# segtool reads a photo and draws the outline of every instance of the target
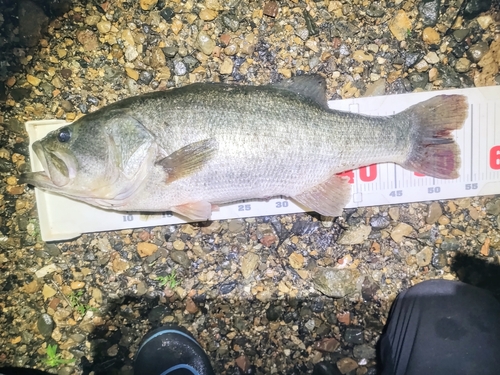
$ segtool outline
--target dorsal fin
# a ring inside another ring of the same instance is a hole
[[[272,86],[290,91],[308,98],[321,105],[322,106],[327,107],[326,88],[326,81],[322,76],[315,74],[311,75],[304,75],[298,76],[273,84]]]

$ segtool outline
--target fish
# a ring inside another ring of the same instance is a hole
[[[440,94],[391,116],[371,116],[329,109],[327,102],[325,79],[319,75],[302,75],[276,83],[264,85],[242,85],[222,83],[196,83],[173,89],[148,93],[123,99],[103,107],[47,134],[44,138],[33,143],[32,148],[43,166],[43,171],[23,173],[19,182],[108,210],[134,212],[173,212],[193,221],[209,220],[213,211],[224,204],[246,200],[268,199],[280,196],[288,197],[309,211],[315,211],[324,216],[340,216],[351,197],[351,186],[342,172],[378,163],[396,163],[408,170],[441,179],[457,179],[460,166],[460,151],[452,132],[462,127],[468,115],[468,105],[466,96]]]

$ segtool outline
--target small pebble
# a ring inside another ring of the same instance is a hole
[[[138,83],[145,84],[143,85],[147,85],[152,82],[153,76],[153,74],[149,71],[141,71],[139,75]]]
[[[470,47],[467,51],[467,56],[472,62],[476,63],[480,61],[489,50],[489,45],[485,42],[478,42]]]
[[[485,15],[477,17],[477,21],[480,26],[483,30],[485,30],[493,23],[493,19],[491,15],[490,14],[486,14],[488,15]]]
[[[405,237],[410,235],[413,231],[413,227],[405,223],[399,223],[390,233],[391,237],[396,243],[400,243]]]
[[[442,214],[442,210],[441,205],[437,202],[433,202],[429,207],[429,208],[426,219],[426,223],[429,224],[434,224]]]
[[[42,290],[42,294],[43,296],[45,301],[52,297],[56,295],[57,291],[53,288],[46,284],[45,283]]]
[[[140,256],[140,257],[145,258],[143,257],[149,256],[153,254],[158,250],[158,246],[156,244],[145,242],[141,242],[137,244],[137,251]]]
[[[41,82],[41,80],[33,75],[27,74],[26,78],[29,83],[34,86],[38,86]]]
[[[184,251],[175,250],[170,252],[170,258],[176,263],[181,265],[182,267],[187,268],[191,267],[191,261],[185,251]]]
[[[174,10],[172,8],[168,7],[165,7],[160,13],[160,15],[165,21],[170,22],[173,18],[175,14]]]
[[[220,74],[232,74],[234,66],[234,65],[233,61],[229,58],[225,58],[223,62],[220,67]]]
[[[203,31],[201,31],[198,35],[196,41],[197,39],[197,42],[198,46],[203,53],[207,55],[211,55],[214,50],[216,44],[215,43],[207,33]]]
[[[471,63],[467,58],[461,58],[456,62],[455,66],[455,70],[460,73],[465,73],[469,71]]]
[[[97,23],[97,29],[98,29],[100,33],[105,34],[111,31],[111,22],[107,21],[102,21]]]
[[[175,75],[180,76],[187,74],[187,69],[183,61],[181,60],[175,60],[174,63],[174,71]]]
[[[299,269],[303,267],[304,265],[304,257],[299,253],[292,253],[289,257],[289,261],[291,266],[295,269]]]
[[[263,10],[263,14],[269,17],[275,18],[278,14],[279,8],[278,3],[275,1],[267,1],[264,6]]]
[[[147,11],[151,10],[155,7],[158,2],[158,0],[140,0],[140,6],[143,10]]]
[[[81,289],[85,287],[85,282],[81,281],[72,281],[70,285],[70,286],[72,290],[76,290]]]
[[[429,45],[437,45],[441,42],[441,38],[438,32],[432,28],[428,27],[424,29],[422,38],[425,43]]]
[[[358,344],[362,344],[364,340],[364,336],[362,330],[358,328],[346,328],[344,336],[344,340],[349,343]]]
[[[134,61],[139,55],[139,54],[137,50],[133,45],[129,45],[125,50],[125,59],[130,62]]]
[[[341,374],[346,374],[350,373],[356,369],[358,368],[358,364],[354,359],[347,357],[346,357],[337,361],[337,367]]]
[[[185,249],[185,244],[184,242],[180,240],[175,240],[173,244],[174,249],[180,251]]]
[[[204,9],[200,11],[199,15],[200,19],[204,20],[205,21],[211,21],[215,19],[218,15],[218,12],[210,9]]]

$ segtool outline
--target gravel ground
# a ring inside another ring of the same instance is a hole
[[[132,359],[142,336],[150,329],[172,321],[189,329],[209,354],[217,374],[306,374],[321,360],[332,364],[343,374],[376,374],[375,346],[392,302],[399,292],[423,280],[439,278],[464,280],[490,289],[499,296],[500,197],[484,197],[347,210],[334,221],[308,214],[277,216],[86,234],[70,242],[46,243],[40,240],[33,188],[17,184],[17,176],[28,169],[28,140],[23,123],[28,120],[58,118],[70,121],[114,101],[132,95],[204,81],[262,84],[305,73],[321,73],[328,81],[328,97],[333,99],[500,84],[500,17],[497,4],[487,0],[450,0],[440,7],[438,1],[328,1],[146,0],[76,1],[0,0],[0,145],[0,364],[35,367],[59,374],[131,374]],[[61,358],[75,361],[51,367],[45,363],[47,346],[56,344]]]

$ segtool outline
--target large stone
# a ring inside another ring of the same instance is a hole
[[[190,267],[192,262],[191,261],[185,251],[181,251],[175,250],[171,252],[170,251],[170,256],[173,261],[179,264],[186,269]]]
[[[412,233],[413,229],[411,226],[405,223],[399,223],[390,233],[391,237],[396,243],[400,243],[403,239],[405,237]]]
[[[339,244],[344,245],[348,245],[361,244],[367,239],[371,232],[372,227],[365,225],[361,224],[356,226],[351,227],[345,232],[342,235],[338,241]]]
[[[468,1],[464,9],[464,15],[468,18],[472,18],[476,16],[485,11],[489,10],[492,4],[492,0],[471,0],[469,1]]]
[[[45,314],[41,314],[37,321],[37,328],[40,334],[46,338],[50,337],[54,328],[54,323],[50,315],[43,313]]]
[[[431,248],[429,247],[424,247],[421,251],[416,254],[417,264],[418,266],[422,267],[426,266],[430,264],[433,256],[433,252]]]
[[[355,358],[360,359],[374,359],[376,356],[376,352],[375,348],[371,346],[366,344],[361,344],[363,345],[356,345],[353,350],[353,354]]]
[[[361,328],[351,327],[347,327],[344,336],[344,338],[347,343],[358,344],[362,344],[364,340],[364,336],[363,331]]]
[[[408,34],[409,29],[411,32],[412,25],[411,21],[405,11],[399,10],[389,23],[389,28],[391,32],[397,40],[401,41],[405,40]]]
[[[260,259],[258,255],[254,253],[250,252],[249,252],[242,257],[241,268],[241,272],[243,276],[245,279],[249,277],[256,268]]]
[[[339,341],[334,338],[325,338],[320,341],[316,342],[313,346],[313,348],[322,352],[328,353],[332,353],[336,351],[340,345]]]
[[[486,205],[486,210],[487,214],[488,214],[496,216],[500,215],[500,199],[494,199],[496,200],[489,201]]]
[[[426,223],[429,224],[434,224],[442,214],[442,210],[441,205],[437,202],[433,202],[429,207],[429,208],[426,219]]]
[[[489,49],[488,43],[486,42],[481,41],[471,46],[467,51],[467,56],[471,61],[476,63],[478,62],[488,53]]]
[[[418,5],[418,10],[423,23],[426,26],[435,26],[438,20],[441,2],[440,0],[422,0]]]
[[[76,36],[77,40],[82,44],[85,50],[86,51],[91,52],[89,51],[94,51],[98,48],[99,44],[98,40],[95,34],[92,30],[84,29],[85,30],[81,30],[77,31]]]
[[[48,24],[48,18],[39,6],[31,1],[26,0],[19,3],[18,13],[19,25],[19,39],[22,44],[27,47],[32,47],[36,46],[40,39]]]
[[[352,294],[358,291],[358,281],[360,274],[358,270],[354,269],[339,269],[318,267],[313,274],[313,282],[316,289],[328,296],[336,298],[342,298],[349,294]]]

